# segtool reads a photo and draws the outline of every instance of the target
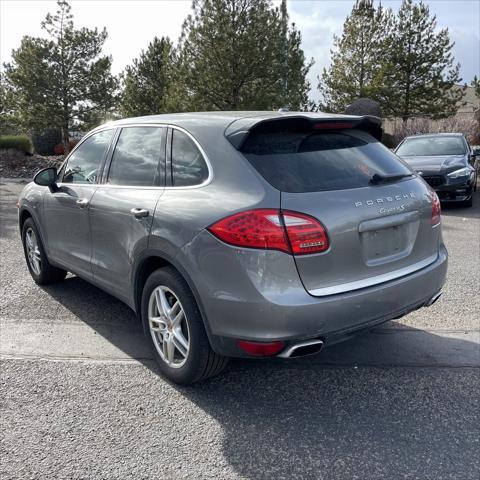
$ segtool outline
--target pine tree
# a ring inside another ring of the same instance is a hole
[[[15,134],[22,131],[22,124],[19,112],[15,110],[15,96],[10,86],[6,81],[6,77],[0,71],[0,135]]]
[[[375,8],[373,0],[357,0],[350,14],[345,21],[341,37],[334,36],[334,46],[331,52],[331,64],[329,68],[324,70],[319,85],[319,89],[323,97],[323,110],[335,112],[343,112],[348,105],[355,99],[366,97],[377,99],[380,87],[378,79],[381,68],[381,62],[385,52],[387,35],[391,24],[391,12],[380,7]]]
[[[300,34],[293,28],[285,27],[287,19],[281,15],[279,10],[273,8],[270,0],[193,0],[192,11],[184,23],[180,43],[180,55],[182,68],[181,77],[184,81],[184,97],[187,108],[194,110],[276,109],[287,106],[296,110],[304,106],[309,86],[306,78],[310,65],[305,65],[303,53],[300,48]]]
[[[479,99],[480,97],[480,80],[475,74],[474,78],[471,83],[471,86],[474,87],[475,93],[475,94]]]
[[[114,93],[118,83],[111,73],[111,57],[101,56],[102,48],[107,36],[106,30],[89,29],[85,28],[75,29],[70,5],[65,0],[59,0],[56,15],[48,14],[42,26],[49,38],[23,37],[20,47],[12,52],[12,62],[4,65],[6,83],[14,95],[15,103],[12,107],[18,114],[24,127],[29,130],[50,127],[57,127],[61,129],[65,147],[68,152],[68,132],[74,125],[77,129],[93,118],[98,118],[99,112],[105,114],[111,111],[114,103]]]
[[[155,37],[146,50],[141,52],[140,57],[134,60],[132,66],[127,66],[122,76],[123,88],[121,103],[121,113],[128,117],[164,113],[179,110],[179,106],[176,100],[175,88],[177,79],[177,53],[172,43],[168,37],[159,38]]]
[[[310,84],[306,77],[314,62],[312,58],[307,62],[303,51],[301,45],[302,38],[294,23],[289,24],[289,18],[286,0],[282,0],[280,7],[280,16],[281,32],[278,50],[280,57],[279,65],[281,66],[280,75],[282,79],[279,98],[279,105],[290,110],[312,110],[315,106],[309,98]]]
[[[437,32],[436,16],[430,16],[429,7],[421,2],[415,4],[410,0],[403,0],[389,37],[389,46],[382,74],[383,92],[383,108],[392,115],[401,117],[405,122],[410,116],[427,115],[434,117],[448,117],[456,112],[457,103],[463,95],[462,89],[451,89],[455,84],[460,82],[459,64],[454,65],[454,59],[451,52],[454,44],[450,40],[447,28]]]

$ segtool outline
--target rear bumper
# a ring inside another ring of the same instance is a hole
[[[190,258],[202,258],[201,264],[196,266],[197,275],[192,277],[207,327],[212,347],[218,353],[230,356],[245,356],[236,345],[236,339],[259,341],[284,340],[287,345],[295,340],[321,338],[326,345],[340,341],[354,332],[404,315],[427,304],[434,295],[441,291],[446,279],[448,256],[445,247],[441,245],[437,260],[428,266],[401,278],[360,290],[322,297],[314,297],[309,295],[299,280],[292,257],[275,251],[259,251],[256,255],[228,246],[212,248],[211,242],[219,242],[208,234],[201,234],[189,248],[203,250],[203,257],[194,251]]]

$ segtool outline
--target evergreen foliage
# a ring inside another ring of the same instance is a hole
[[[111,73],[111,57],[100,55],[108,33],[104,30],[83,28],[75,29],[70,5],[64,0],[57,0],[58,10],[54,15],[48,14],[42,24],[42,28],[49,38],[23,37],[19,48],[12,52],[12,61],[5,65],[5,79],[8,89],[12,94],[10,108],[17,113],[20,122],[26,130],[42,129],[48,126],[61,128],[63,142],[68,152],[68,130],[74,126],[77,128],[88,127],[102,116],[110,112],[114,105],[114,93],[117,87],[117,81]]]

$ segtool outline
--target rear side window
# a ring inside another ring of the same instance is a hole
[[[163,165],[160,166],[162,135],[163,129],[159,127],[127,127],[122,129],[113,154],[108,177],[107,183],[117,185],[140,186],[164,185]]]
[[[92,135],[80,144],[68,159],[64,172],[62,182],[65,183],[88,184],[94,184],[98,183],[100,172],[104,158],[114,134],[116,130],[107,130]]]
[[[264,128],[250,134],[241,150],[244,155],[260,174],[277,189],[287,192],[309,192],[350,189],[368,186],[371,178],[376,173],[383,176],[410,174],[411,170],[399,158],[366,132],[352,129],[342,130],[317,131],[304,128],[275,129],[270,131]]]
[[[192,139],[187,135],[181,131],[174,129],[172,132],[172,152],[171,156],[172,162],[172,182],[174,186],[192,186],[202,184],[208,177],[208,168],[202,154]]]

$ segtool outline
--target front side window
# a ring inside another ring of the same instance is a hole
[[[68,159],[62,181],[64,183],[94,184],[98,183],[103,160],[116,130],[112,130],[103,131],[92,135],[83,142],[72,154]]]
[[[159,161],[161,157],[162,128],[158,127],[130,127],[123,128],[117,142],[111,163],[107,183],[119,185],[138,186],[146,186],[163,185],[163,168],[159,170]],[[162,180],[158,177],[162,176]]]
[[[172,148],[172,181],[174,186],[189,186],[198,185],[204,182],[208,177],[208,168],[202,154],[191,138],[183,132],[173,129]]]

